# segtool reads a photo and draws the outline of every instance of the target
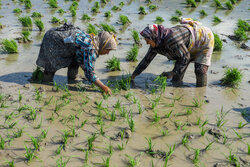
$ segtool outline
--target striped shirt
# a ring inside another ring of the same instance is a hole
[[[147,53],[136,68],[132,75],[136,76],[138,75],[145,70],[150,63],[155,57],[158,53],[164,56],[171,60],[176,60],[175,68],[174,68],[173,72],[177,73],[181,73],[182,70],[183,72],[183,68],[187,66],[187,65],[190,61],[191,57],[188,48],[191,39],[191,35],[190,31],[184,26],[181,25],[170,28],[170,32],[165,39],[163,39],[159,45],[160,46],[158,46],[154,48],[150,47]]]

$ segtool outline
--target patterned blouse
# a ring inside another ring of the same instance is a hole
[[[96,51],[91,43],[92,40],[91,39],[90,35],[82,31],[77,31],[75,35],[75,39],[74,44],[76,48],[76,60],[80,65],[83,68],[85,75],[89,82],[93,83],[94,82],[98,79],[96,75],[94,70],[94,66],[96,59],[98,56],[96,52]]]

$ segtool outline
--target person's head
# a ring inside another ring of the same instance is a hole
[[[156,24],[152,24],[154,25],[150,25],[145,28],[144,29],[140,34],[143,36],[147,44],[148,44],[152,47],[156,47],[158,45],[157,41],[158,43],[158,25]]]
[[[118,42],[115,35],[113,33],[105,32],[107,31],[103,31],[98,34],[99,42],[99,49],[98,54],[100,55],[109,54],[110,51],[113,50],[117,49],[117,46]]]

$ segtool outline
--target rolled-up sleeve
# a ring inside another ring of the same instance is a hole
[[[152,47],[150,47],[147,53],[144,58],[143,58],[139,64],[136,68],[132,75],[136,76],[141,74],[141,72],[143,72],[155,57],[157,54],[158,53],[154,51]]]

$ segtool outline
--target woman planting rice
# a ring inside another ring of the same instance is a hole
[[[176,60],[175,65],[173,70],[169,72],[163,72],[161,75],[171,79],[175,82],[182,82],[185,72],[190,62],[194,61],[195,63],[196,87],[202,87],[207,85],[207,70],[211,63],[211,58],[213,50],[214,44],[214,37],[212,31],[208,28],[203,26],[198,22],[191,19],[181,19],[181,25],[176,26],[171,28],[166,28],[161,25],[154,24],[146,27],[141,33],[144,38],[146,42],[150,47],[146,55],[139,64],[136,68],[132,75],[132,80],[142,72],[150,63],[158,53],[163,55],[172,60]]]
[[[40,51],[38,58],[36,62],[37,65],[44,68],[44,73],[43,82],[52,82],[54,75],[56,71],[62,68],[68,67],[68,71],[67,75],[69,81],[75,80],[77,75],[79,66],[82,68],[88,81],[98,86],[106,93],[111,94],[111,90],[98,79],[94,71],[94,65],[96,58],[100,55],[108,54],[112,50],[116,49],[117,45],[117,41],[114,35],[108,32],[104,31],[100,32],[96,37],[94,34],[88,34],[73,26],[65,24],[64,26],[57,28],[53,28],[46,32],[41,46]]]

